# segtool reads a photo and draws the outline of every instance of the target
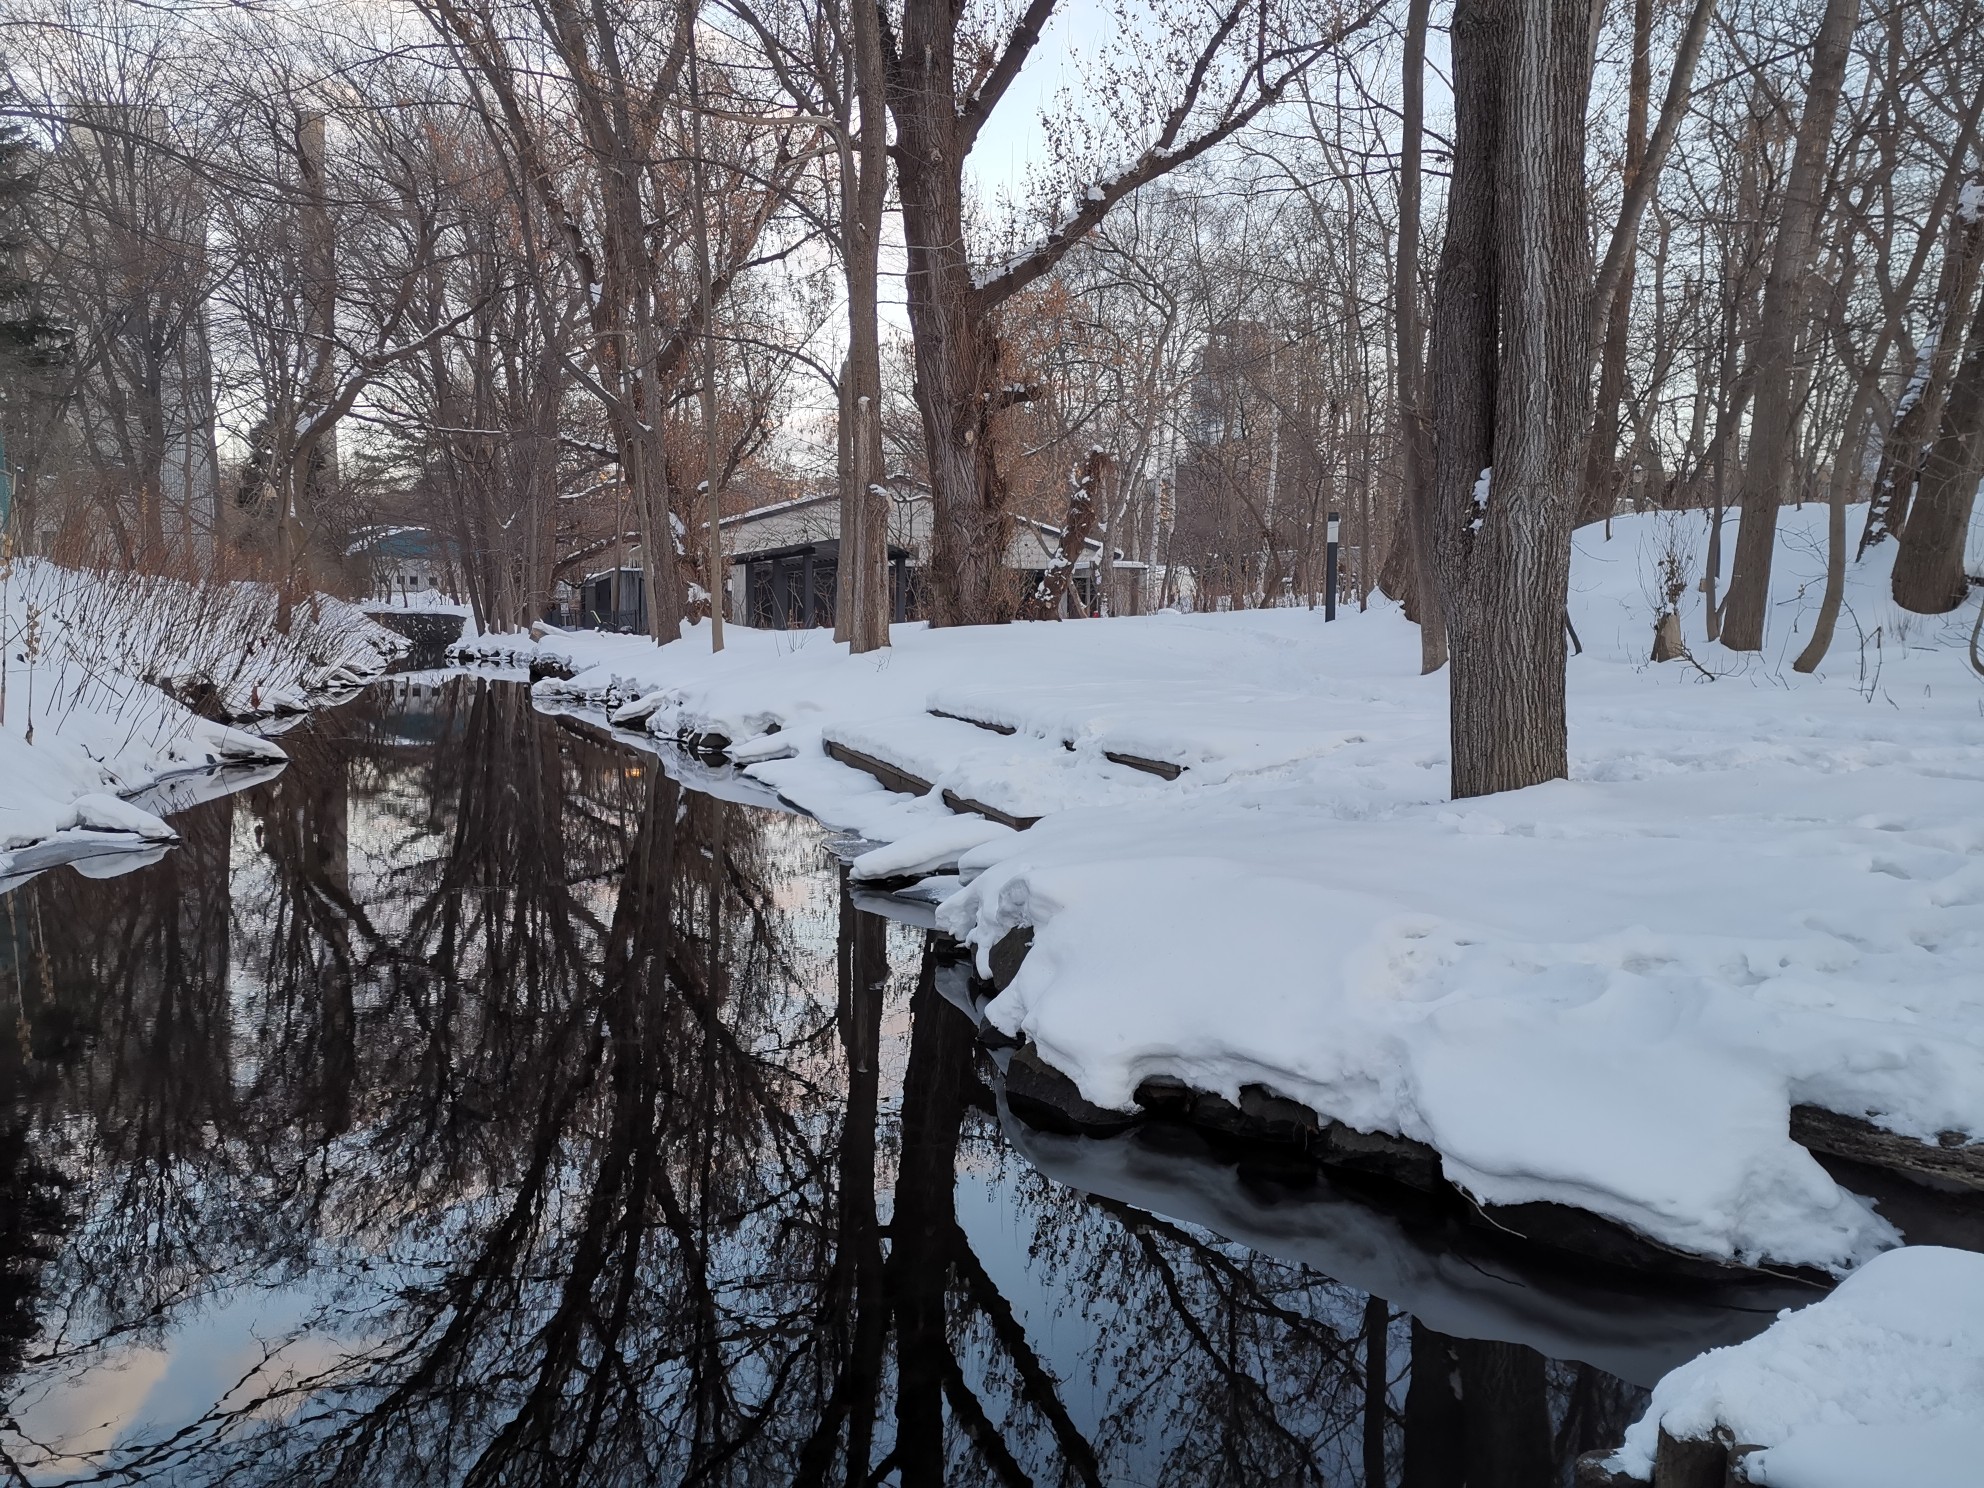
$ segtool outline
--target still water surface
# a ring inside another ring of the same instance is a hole
[[[184,845],[156,865],[108,882],[49,873],[0,902],[0,1481],[221,1484],[819,1484],[1536,1485],[1565,1482],[1577,1452],[1616,1440],[1659,1372],[1704,1347],[1756,1332],[1784,1298],[1585,1279],[1482,1249],[1443,1220],[1333,1189],[1314,1175],[1161,1128],[1104,1141],[1029,1130],[1001,1110],[998,1066],[974,1038],[964,974],[921,929],[857,908],[816,824],[685,784],[658,761],[534,712],[519,684],[429,675],[391,681],[284,736],[294,761],[280,776],[178,814]]]

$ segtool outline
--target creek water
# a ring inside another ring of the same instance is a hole
[[[386,681],[284,736],[293,762],[277,776],[179,811],[181,847],[113,880],[50,872],[0,902],[0,1481],[226,1484],[1520,1484],[1565,1483],[1579,1451],[1615,1442],[1664,1368],[1766,1326],[1783,1296],[1599,1276],[1488,1248],[1444,1214],[1336,1186],[1310,1168],[1160,1126],[1105,1140],[1029,1129],[1003,1109],[999,1068],[969,1018],[968,973],[929,932],[856,904],[819,825],[751,799],[748,787],[540,714],[517,683],[426,673]]]

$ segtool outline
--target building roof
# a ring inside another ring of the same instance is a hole
[[[816,559],[837,561],[840,544],[838,537],[753,551],[726,554],[727,561],[733,565],[776,561],[813,555]],[[887,552],[891,561],[908,561],[914,556],[909,550],[890,544]]]
[[[1050,562],[1057,556],[1058,544],[1064,534],[1065,528],[1036,519],[1020,517],[1015,519],[1021,526],[1034,529],[1038,534],[1052,540],[1054,548],[1041,553],[1043,563]],[[1103,550],[1103,543],[1095,537],[1087,537],[1083,543],[1083,557],[1077,560],[1074,566],[1078,568],[1099,560]],[[1140,569],[1148,566],[1139,561],[1126,560],[1121,549],[1115,549],[1112,556],[1112,566],[1127,569]]]
[[[376,558],[446,560],[452,556],[455,546],[453,539],[430,528],[411,525],[383,525],[354,530],[346,556],[369,555]]]
[[[839,494],[834,492],[799,497],[752,508],[746,511],[722,517],[719,522],[719,527],[729,527],[750,521],[762,519],[829,502],[838,502]]]

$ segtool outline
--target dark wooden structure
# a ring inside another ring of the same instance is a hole
[[[589,575],[576,585],[577,604],[573,606],[551,606],[544,614],[546,622],[564,629],[594,629],[628,633],[643,633],[647,627],[643,570],[637,567],[625,566]]]
[[[822,540],[732,555],[731,564],[744,570],[743,593],[734,595],[732,620],[758,628],[800,629],[834,625],[838,581],[839,539]],[[892,546],[888,550],[891,579],[891,617],[896,623],[919,616],[921,608],[909,550]]]

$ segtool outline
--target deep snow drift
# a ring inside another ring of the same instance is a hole
[[[1885,598],[1891,543],[1853,570],[1835,647],[1817,676],[1792,672],[1823,587],[1825,511],[1815,505],[1783,516],[1767,651],[1740,657],[1707,643],[1698,581],[1708,532],[1701,513],[1639,516],[1578,534],[1571,615],[1585,651],[1570,663],[1572,779],[1461,804],[1447,800],[1446,680],[1416,676],[1416,635],[1388,606],[1326,626],[1317,612],[1282,610],[934,632],[901,626],[889,651],[852,658],[826,634],[727,630],[729,649],[711,658],[705,629],[663,649],[637,638],[564,634],[480,642],[481,655],[557,654],[577,675],[539,686],[548,703],[590,702],[662,734],[720,735],[750,773],[830,823],[891,848],[859,867],[877,877],[960,869],[939,921],[984,952],[1015,926],[1032,926],[1033,950],[989,1017],[1030,1040],[1096,1104],[1125,1109],[1142,1079],[1162,1072],[1229,1097],[1256,1082],[1344,1123],[1431,1143],[1453,1182],[1485,1202],[1558,1201],[1601,1213],[1661,1242],[1711,1257],[1851,1269],[1895,1242],[1894,1229],[1788,1136],[1789,1107],[1811,1103],[1929,1141],[1984,1124],[1984,684],[1962,659],[1972,611],[1933,620],[1896,611]],[[1664,590],[1683,576],[1682,629],[1700,664],[1646,660]],[[827,756],[831,746],[933,783],[927,796],[897,794]],[[1037,825],[1002,834],[952,820],[943,793]]]
[[[185,702],[239,719],[304,708],[312,696],[375,676],[404,643],[343,602],[319,594],[297,606],[288,634],[277,633],[274,592],[260,585],[194,586],[170,579],[76,571],[29,558],[7,564],[0,587],[6,637],[0,655],[0,884],[64,861],[101,874],[138,866],[176,835],[158,815],[124,798],[164,782],[224,765],[270,765],[286,758],[279,747],[265,738],[196,714]]]
[[[1767,1448],[1744,1459],[1749,1481],[1775,1488],[1870,1488],[1884,1483],[1919,1488],[1972,1488],[1984,1474],[1984,1255],[1921,1245],[1879,1256],[1822,1301],[1782,1316],[1767,1331],[1745,1342],[1707,1353],[1664,1376],[1611,1466],[1641,1480],[1651,1478],[1659,1431],[1681,1438],[1706,1438],[1720,1429],[1735,1443]]]

